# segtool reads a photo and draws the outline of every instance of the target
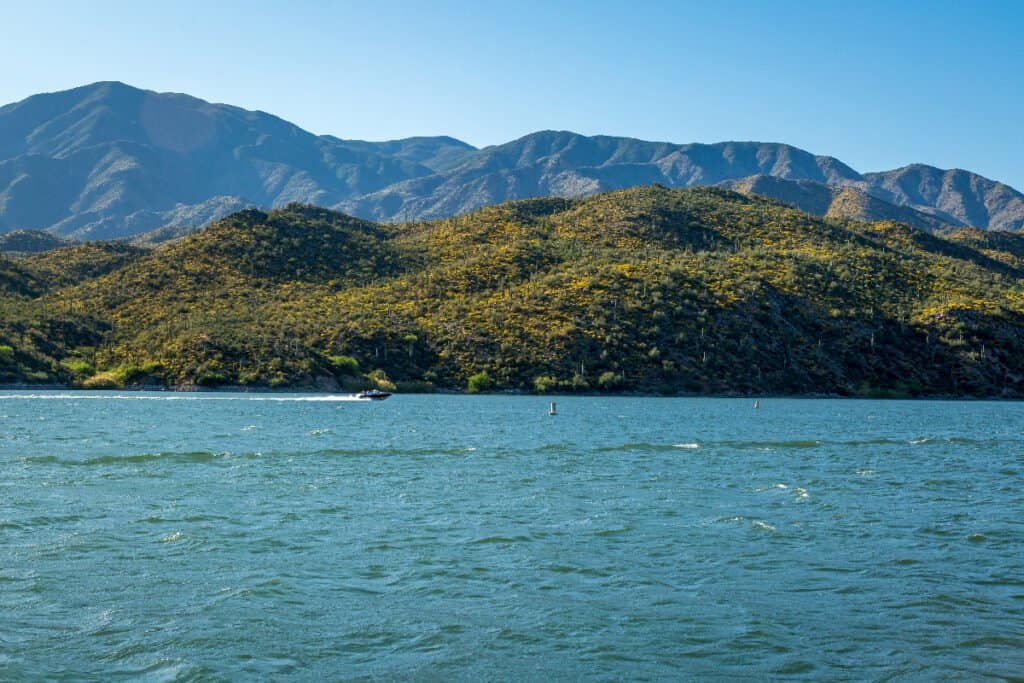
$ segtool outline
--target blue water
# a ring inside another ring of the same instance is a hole
[[[0,406],[0,680],[569,680],[774,679],[839,680],[1020,680],[1024,673],[1024,407],[1021,403],[764,400],[756,411],[749,400],[560,397],[554,418],[544,397],[398,396],[378,404],[280,395],[1,393]]]

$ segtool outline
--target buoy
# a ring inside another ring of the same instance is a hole
[[[556,411],[556,405],[555,401],[550,403],[549,411],[549,415],[553,416],[557,414]]]

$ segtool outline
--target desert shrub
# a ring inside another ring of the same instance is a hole
[[[99,372],[83,381],[82,386],[88,389],[108,389],[123,388],[125,381],[124,375],[118,370],[108,370]]]
[[[64,359],[60,361],[60,366],[69,372],[74,376],[81,377],[91,376],[95,371],[94,367],[87,361],[80,359]]]
[[[383,369],[376,369],[365,375],[366,379],[373,383],[377,389],[388,392],[392,392],[396,390],[396,386],[387,376]]]
[[[493,387],[493,381],[487,371],[483,370],[469,377],[467,389],[469,393],[478,393],[487,391]]]
[[[535,378],[533,383],[535,391],[538,393],[546,393],[555,389],[558,387],[559,383],[557,379],[549,375],[542,375]]]
[[[333,370],[340,375],[354,375],[358,374],[359,368],[359,364],[357,360],[350,356],[340,355],[328,356],[328,360]]]

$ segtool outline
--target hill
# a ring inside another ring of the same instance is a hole
[[[946,240],[899,223],[820,219],[763,198],[717,189],[674,190],[651,185],[574,200],[547,198],[500,204],[458,217],[397,225],[375,224],[332,211],[297,204],[273,211],[244,210],[170,245],[151,251],[130,249],[115,257],[108,246],[85,258],[98,264],[93,272],[78,266],[62,275],[65,250],[4,263],[11,293],[0,307],[0,349],[9,348],[2,375],[9,381],[65,381],[96,387],[135,382],[174,385],[352,388],[367,384],[405,388],[508,389],[527,391],[621,391],[748,394],[951,395],[1018,397],[1024,395],[1024,303],[1017,234],[989,242],[980,230]]]
[[[496,203],[545,196],[577,197],[655,183],[677,188],[745,181],[753,190],[792,204],[793,195],[834,193],[838,187],[854,190],[826,204],[836,213],[856,218],[889,217],[927,228],[950,225],[1014,231],[1024,227],[1024,195],[1005,185],[962,170],[943,170],[917,164],[885,172],[861,174],[834,157],[815,155],[787,144],[737,141],[711,144],[680,144],[604,136],[585,136],[565,131],[540,131],[506,143],[479,150],[451,137],[419,137],[374,143],[313,134],[270,114],[207,102],[187,95],[146,91],[116,82],[102,82],[58,93],[41,94],[0,108],[0,232],[29,228],[79,240],[131,238],[147,232],[144,243],[176,238],[225,215],[250,207],[272,208],[295,202],[327,206],[374,221],[397,222],[454,216]],[[795,204],[809,210],[823,201],[805,198]]]
[[[39,253],[67,246],[67,241],[46,232],[35,230],[16,230],[0,234],[0,252],[11,254],[24,254]]]

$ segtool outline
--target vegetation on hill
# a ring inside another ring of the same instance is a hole
[[[34,254],[56,249],[68,245],[67,241],[46,232],[35,230],[15,230],[0,234],[0,252],[11,255]],[[0,230],[4,229],[0,225]]]
[[[155,251],[95,244],[0,264],[0,287],[10,293],[0,305],[0,381],[68,382],[84,386],[158,385],[348,388],[372,386],[425,389],[684,393],[1021,396],[1024,392],[1024,303],[1019,236],[960,231],[947,240],[895,222],[864,223],[816,218],[763,198],[718,189],[674,190],[650,186],[574,200],[536,199],[491,206],[460,217],[399,225],[378,225],[327,210],[295,204],[269,213],[248,209]]]
[[[1020,273],[1024,273],[1024,232],[987,231],[971,228],[966,228],[951,232],[946,236],[951,242],[964,245],[1013,268]]]

